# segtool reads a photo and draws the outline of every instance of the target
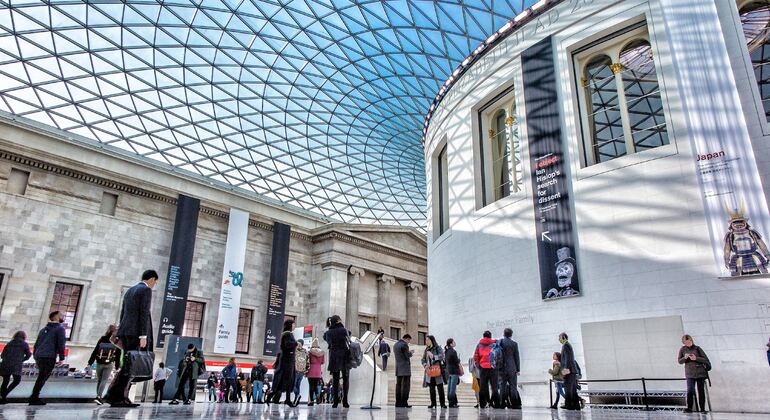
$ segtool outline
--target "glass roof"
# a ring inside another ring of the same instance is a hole
[[[352,223],[378,223],[425,227],[426,189],[421,133],[427,108],[454,69],[490,35],[535,1],[525,0],[293,0],[122,0],[0,0],[0,110],[21,116],[329,217]]]

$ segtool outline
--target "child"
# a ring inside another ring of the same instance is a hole
[[[219,403],[220,403],[224,402],[225,398],[225,391],[227,388],[226,380],[222,377],[219,382]]]
[[[553,409],[557,409],[560,396],[565,396],[563,388],[563,376],[561,372],[561,367],[560,363],[561,353],[559,352],[553,352],[553,361],[552,368],[547,371],[552,377],[552,379],[556,386],[556,400],[550,408]]]

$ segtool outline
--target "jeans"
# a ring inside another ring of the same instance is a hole
[[[0,398],[6,399],[8,394],[19,384],[21,379],[21,375],[15,375],[7,374],[2,376],[2,385],[0,388]],[[12,383],[8,384],[9,380],[12,376]]]
[[[448,402],[450,407],[456,406],[458,404],[456,392],[459,381],[459,375],[449,375],[448,388],[447,392],[448,394]]]
[[[555,407],[559,404],[560,396],[565,398],[566,401],[566,397],[564,391],[564,383],[562,382],[555,382],[556,388],[556,398],[553,404],[553,407]]]
[[[488,405],[495,407],[498,406],[499,402],[498,383],[497,372],[494,368],[482,368],[480,371],[479,384],[480,388],[479,395],[479,405],[482,409]],[[490,398],[490,386],[492,391]]]
[[[498,373],[499,377],[500,401],[501,407],[507,407],[516,409],[521,408],[521,399],[517,387],[517,381],[518,377],[516,372],[502,371]]]
[[[705,387],[705,378],[686,378],[687,386],[687,408],[692,410],[695,398],[696,386],[697,384],[698,402],[698,408],[701,412],[706,410]]]
[[[154,385],[154,397],[153,402],[156,403],[161,403],[163,400],[163,392],[166,382],[166,380],[159,380],[154,382],[153,387]]]
[[[411,376],[397,376],[396,389],[396,407],[406,407],[408,404],[408,400],[410,392],[410,386]]]
[[[309,384],[309,403],[313,403],[317,402],[320,391],[320,384],[321,378],[308,378]]]
[[[300,372],[295,372],[295,378],[293,388],[293,392],[295,396],[295,398],[299,398],[300,396],[300,389],[302,381],[304,377],[304,373]]]
[[[263,382],[261,381],[257,381],[255,380],[252,384],[252,398],[254,402],[262,402],[263,400]]]
[[[36,358],[35,361],[37,365],[39,371],[38,376],[34,385],[32,393],[30,397],[30,401],[40,400],[39,395],[43,387],[53,371],[56,363],[56,358]]]
[[[217,402],[216,387],[211,387],[209,388],[208,389],[208,401],[212,401]]]
[[[97,390],[97,397],[102,398],[103,396],[109,381],[109,379],[113,369],[113,363],[105,364],[101,364],[97,363],[96,366]]]
[[[389,356],[381,356],[382,364],[382,370],[384,371],[388,370],[387,369],[388,360]],[[770,353],[768,353],[769,356],[768,356],[770,360]]]
[[[224,393],[225,402],[237,402],[238,397],[237,392],[236,379],[226,379],[226,387]]]

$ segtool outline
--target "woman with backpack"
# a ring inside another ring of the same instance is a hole
[[[2,385],[0,388],[0,404],[6,404],[8,395],[19,383],[21,379],[22,369],[23,362],[32,356],[28,343],[26,342],[27,336],[24,331],[17,331],[13,336],[12,340],[6,344],[0,356],[3,360],[0,363],[0,376],[2,376]],[[8,383],[12,377],[12,383]]]
[[[431,404],[428,408],[436,408],[436,388],[438,388],[439,399],[441,408],[447,408],[445,401],[443,372],[444,352],[441,347],[436,341],[435,336],[429,335],[426,338],[426,347],[422,359],[422,364],[425,369],[423,387],[429,387]]]
[[[337,408],[341,399],[343,403],[343,408],[349,408],[348,400],[349,382],[349,343],[348,332],[343,324],[339,315],[333,315],[327,321],[327,330],[324,334],[324,340],[328,343],[329,355],[329,360],[328,371],[332,373],[332,385],[333,408]],[[342,399],[340,396],[340,378],[343,382],[342,387]]]
[[[114,368],[116,370],[120,368],[122,353],[116,346],[117,339],[116,335],[117,329],[116,325],[109,325],[108,329],[98,341],[88,361],[88,367],[96,363],[96,371],[97,390],[95,402],[101,406],[103,403],[103,396]]]
[[[552,358],[553,359],[552,366],[548,371],[552,378],[552,382],[556,385],[556,398],[551,407],[551,409],[557,409],[560,397],[566,397],[564,391],[564,385],[563,376],[561,370],[561,365],[560,361],[561,357],[561,352],[554,352]]]
[[[697,386],[698,400],[698,406],[701,412],[707,412],[706,405],[705,386],[705,382],[708,377],[708,371],[711,370],[711,364],[706,354],[700,347],[695,345],[691,336],[686,333],[682,338],[682,346],[679,351],[678,356],[678,360],[679,364],[683,364],[685,368],[685,374],[687,385],[687,407],[684,412],[693,412],[693,403],[695,399],[695,392]]]

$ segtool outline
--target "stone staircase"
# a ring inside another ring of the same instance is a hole
[[[410,349],[415,351],[411,363],[412,371],[409,404],[415,407],[427,407],[430,403],[429,387],[423,387],[423,382],[424,370],[421,364],[421,359],[426,346],[421,346],[410,344]],[[461,381],[457,389],[458,404],[462,407],[473,407],[476,403],[476,399],[470,383],[464,383],[461,377]],[[386,374],[388,378],[388,406],[395,406],[395,391],[396,387],[395,364],[395,359],[391,356],[389,359]],[[364,334],[364,350],[373,338]],[[385,339],[393,350],[396,340]],[[382,368],[381,359],[377,358],[377,365]],[[445,396],[447,395],[447,386],[444,384]],[[440,404],[437,394],[437,404]],[[470,380],[470,375],[465,376]],[[464,367],[467,372],[467,366]]]

